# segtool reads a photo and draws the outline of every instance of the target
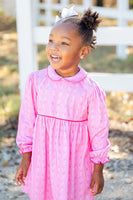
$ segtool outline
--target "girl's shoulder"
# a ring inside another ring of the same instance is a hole
[[[101,94],[105,95],[105,92],[103,88],[97,81],[92,78],[91,78],[89,74],[88,73],[86,78],[85,82],[86,80],[86,85],[89,91],[90,91],[90,95],[95,93],[99,94],[103,93]]]
[[[31,77],[32,76],[36,79],[42,79],[46,77],[47,75],[47,68],[43,68],[45,69],[38,70],[31,73]]]
[[[45,79],[47,78],[47,68],[40,70],[33,71],[35,72],[30,73],[29,78],[30,80],[31,78],[36,85],[37,85]]]
[[[31,84],[33,88],[37,91],[43,81],[46,80],[47,76],[47,68],[45,68],[41,70],[37,70],[29,74],[27,81],[27,87]]]

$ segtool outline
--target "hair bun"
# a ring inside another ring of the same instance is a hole
[[[86,11],[85,11],[81,19],[81,25],[85,27],[84,28],[90,29],[91,30],[95,30],[96,31],[98,26],[101,21],[102,20],[97,19],[99,18],[99,14],[96,12],[92,12],[92,10],[90,8]]]

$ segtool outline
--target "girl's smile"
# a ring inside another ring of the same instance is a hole
[[[61,57],[57,55],[54,55],[54,53],[51,53],[50,56],[51,61],[50,59],[51,63],[59,63],[61,61]]]

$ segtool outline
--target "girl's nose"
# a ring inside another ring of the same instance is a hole
[[[51,46],[51,49],[59,50],[59,45],[57,43],[53,43]]]

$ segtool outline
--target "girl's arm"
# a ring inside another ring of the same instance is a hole
[[[21,106],[19,116],[18,130],[17,135],[16,142],[20,149],[19,148],[19,153],[22,154],[22,160],[17,171],[15,179],[17,185],[20,183],[24,185],[24,180],[27,174],[28,169],[30,164],[32,151],[33,136],[35,123],[36,117],[36,95],[34,83],[34,73],[30,74],[28,79],[27,80],[26,84],[24,97]]]
[[[88,127],[90,143],[90,157],[91,161],[95,164],[104,164],[109,161],[108,154],[110,148],[110,144],[108,139],[109,123],[106,107],[105,98],[105,94],[102,88],[101,88],[96,85],[95,86],[89,99],[88,106]]]
[[[91,192],[92,190],[92,195],[95,195],[101,192],[103,188],[104,184],[103,171],[104,164],[109,160],[108,156],[108,152],[110,147],[110,144],[108,138],[109,123],[107,113],[105,101],[105,94],[102,88],[99,86],[95,84],[91,95],[89,99],[88,108],[88,126],[89,130],[90,146],[90,158],[92,163],[94,163],[94,169],[90,186]]]
[[[32,151],[32,145],[34,128],[35,124],[36,114],[36,93],[34,81],[34,73],[30,74],[26,82],[25,91],[21,106],[19,116],[18,130],[17,135],[16,142],[20,149],[19,152],[21,154]]]

